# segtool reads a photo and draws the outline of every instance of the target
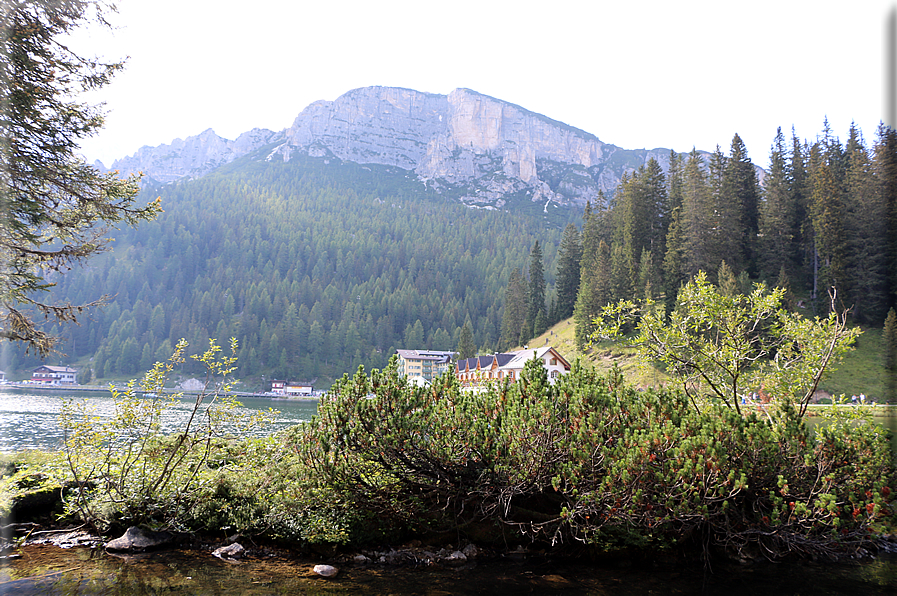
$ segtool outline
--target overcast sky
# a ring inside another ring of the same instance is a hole
[[[372,85],[395,86],[442,94],[463,86],[513,103],[594,134],[603,141],[627,148],[714,149],[717,144],[727,151],[734,133],[741,135],[754,162],[765,167],[777,127],[812,141],[821,132],[825,118],[843,141],[853,120],[871,145],[879,122],[884,120],[885,22],[896,0],[777,0],[684,2],[615,0],[539,1],[324,1],[120,0],[113,33],[92,29],[76,40],[82,50],[110,59],[129,56],[126,69],[106,89],[88,99],[105,101],[108,112],[105,132],[83,143],[85,157],[107,164],[146,145],[154,146],[212,129],[229,140],[255,127],[283,130],[313,100],[333,100],[351,89]]]

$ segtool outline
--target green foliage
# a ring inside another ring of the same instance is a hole
[[[555,319],[550,321],[552,325],[559,320],[568,318],[572,316],[580,282],[580,265],[582,258],[582,248],[579,232],[575,225],[571,223],[565,228],[559,248],[556,269],[557,302]]]
[[[781,287],[768,292],[764,284],[757,284],[749,296],[712,286],[701,271],[694,279],[683,287],[678,296],[675,308],[667,318],[663,309],[648,299],[640,308],[628,300],[606,307],[596,322],[595,338],[619,336],[624,324],[636,320],[638,332],[633,341],[645,361],[662,363],[690,397],[697,410],[705,398],[719,399],[737,412],[741,411],[740,403],[752,392],[769,398],[785,412],[791,404],[798,404],[802,416],[825,371],[839,361],[851,347],[860,330],[847,328],[845,313],[832,312],[825,318],[807,319],[781,308],[785,290]]]
[[[296,445],[303,464],[350,503],[379,517],[383,531],[473,533],[495,519],[517,534],[556,545],[581,541],[604,549],[671,546],[702,535],[701,540],[736,551],[760,545],[767,556],[825,555],[864,544],[870,528],[881,532],[890,526],[893,473],[885,432],[867,424],[845,424],[812,438],[799,417],[787,406],[780,424],[773,425],[753,412],[742,415],[717,403],[696,411],[682,392],[637,391],[622,384],[619,374],[601,376],[577,363],[571,373],[550,386],[542,367],[532,362],[516,384],[492,384],[482,393],[463,392],[450,375],[427,388],[409,387],[394,366],[366,375],[363,370],[337,383]]]
[[[897,400],[897,311],[893,308],[891,308],[885,320],[883,329],[884,357],[884,366],[886,378],[886,397],[888,401],[892,401]]]
[[[420,319],[424,343],[415,348],[435,347],[436,338],[452,338],[445,350],[456,346],[459,330],[469,315],[476,346],[498,343],[504,290],[511,270],[525,268],[527,253],[518,249],[540,240],[545,265],[551,273],[562,228],[546,227],[543,219],[514,213],[473,210],[430,193],[400,170],[325,163],[323,159],[296,156],[287,163],[255,162],[247,158],[203,178],[155,189],[162,197],[166,213],[136,231],[123,230],[116,239],[115,251],[96,261],[97,267],[71,273],[57,288],[59,297],[91,300],[101,287],[116,294],[115,301],[90,321],[66,331],[72,359],[101,358],[113,379],[127,378],[125,370],[138,370],[145,344],[157,360],[166,340],[172,346],[183,336],[193,345],[205,345],[210,337],[237,337],[240,347],[240,378],[247,380],[279,370],[282,351],[286,351],[286,375],[294,380],[318,378],[319,387],[353,369],[356,352],[365,366],[383,367],[394,349],[403,347],[405,331]],[[183,373],[200,374],[199,364],[187,361]],[[122,352],[129,338],[135,338],[137,351]],[[271,339],[276,333],[279,347],[273,355]]]
[[[86,402],[69,401],[64,406],[59,420],[65,433],[65,458],[76,490],[67,503],[69,513],[82,518],[102,531],[115,523],[151,523],[169,527],[178,527],[193,516],[192,510],[201,502],[209,487],[221,482],[220,478],[227,466],[221,463],[211,466],[209,458],[226,444],[228,433],[242,434],[248,429],[269,421],[273,412],[248,415],[239,410],[239,403],[227,394],[233,389],[228,377],[234,370],[237,347],[235,340],[231,341],[231,356],[222,355],[220,346],[211,340],[207,352],[191,356],[207,370],[205,385],[195,396],[187,419],[176,434],[165,436],[161,435],[161,425],[167,411],[182,394],[163,395],[165,381],[174,369],[184,362],[187,343],[182,339],[167,362],[158,362],[139,384],[131,381],[124,392],[111,388],[115,404],[115,414],[111,419],[103,420],[89,409]]]
[[[457,349],[459,355],[459,359],[469,358],[475,356],[477,351],[476,346],[474,342],[473,335],[469,319],[468,319],[462,328],[460,334]]]
[[[86,308],[103,302],[100,296],[80,304],[66,299],[55,303],[42,297],[53,285],[54,274],[65,272],[107,247],[106,227],[121,223],[132,225],[155,216],[159,211],[158,201],[139,208],[133,205],[138,191],[137,178],[119,179],[117,173],[102,174],[77,154],[79,141],[96,133],[104,125],[101,111],[74,98],[81,92],[103,87],[123,65],[77,55],[66,43],[65,37],[91,21],[106,27],[105,14],[114,7],[94,0],[3,0],[0,4],[0,54],[0,102],[3,120],[0,135],[0,231],[0,261],[5,269],[0,279],[0,338],[20,342],[44,358],[52,352],[58,339],[35,323],[35,317],[48,318],[55,322],[72,322]]]

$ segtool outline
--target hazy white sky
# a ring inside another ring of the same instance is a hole
[[[624,148],[727,149],[735,132],[742,137],[754,162],[765,167],[777,126],[812,141],[821,131],[826,115],[835,134],[845,140],[851,121],[855,121],[870,144],[884,115],[884,23],[896,0],[776,0],[683,2],[618,0],[534,1],[455,0],[447,2],[344,0],[297,1],[119,0],[119,13],[112,18],[118,29],[111,33],[91,29],[76,41],[83,50],[109,59],[129,56],[127,67],[106,89],[88,99],[105,101],[109,112],[104,133],[83,143],[84,156],[109,164],[145,145],[157,145],[212,129],[230,140],[254,127],[284,130],[311,101],[332,100],[354,88],[372,85],[395,86],[442,94],[463,86],[559,120]]]

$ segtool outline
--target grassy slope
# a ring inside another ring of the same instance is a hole
[[[883,365],[882,330],[875,328],[867,328],[857,341],[856,349],[843,360],[837,368],[822,380],[820,390],[833,395],[844,394],[848,397],[864,393],[869,399],[882,400],[885,388],[885,373]],[[583,353],[576,349],[574,339],[574,324],[572,318],[559,323],[529,343],[533,347],[552,345],[571,362],[580,356],[602,370],[609,370],[615,361],[629,381],[640,387],[650,387],[668,382],[669,378],[662,372],[652,366],[641,365],[635,355],[634,350],[611,343],[604,343],[594,346]]]

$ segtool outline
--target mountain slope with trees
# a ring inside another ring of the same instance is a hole
[[[209,339],[238,338],[240,377],[258,379],[257,388],[264,388],[260,378],[320,379],[321,384],[359,366],[382,367],[397,347],[455,349],[464,323],[469,319],[475,344],[483,349],[495,348],[500,332],[503,290],[512,269],[526,267],[528,247],[538,240],[545,244],[544,259],[552,269],[563,226],[579,216],[573,211],[546,215],[540,206],[526,202],[510,211],[476,210],[428,193],[397,168],[326,163],[323,159],[307,158],[269,164],[248,158],[198,180],[144,190],[150,196],[160,194],[165,213],[137,230],[123,230],[117,235],[114,252],[91,261],[91,266],[57,279],[56,294],[72,300],[90,300],[102,292],[114,295],[112,303],[79,326],[58,328],[68,361],[90,362],[92,379],[131,377],[166,357],[182,336],[196,349],[207,347]],[[30,362],[19,353],[20,366]]]

